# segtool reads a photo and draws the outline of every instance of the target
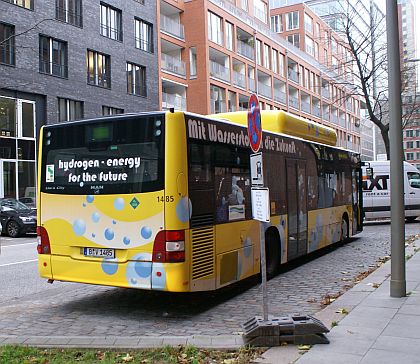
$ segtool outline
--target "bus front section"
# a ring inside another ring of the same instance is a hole
[[[185,261],[185,229],[188,228],[188,205],[182,195],[177,192],[176,182],[165,180],[165,125],[165,113],[150,113],[146,114],[125,115],[46,126],[42,129],[40,143],[38,229],[38,265],[41,276],[50,280],[69,281],[131,288],[182,291],[188,290],[188,272]],[[165,209],[187,217],[169,230],[165,226]],[[175,176],[181,175],[186,166],[174,155],[171,167]]]

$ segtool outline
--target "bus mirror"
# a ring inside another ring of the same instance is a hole
[[[373,177],[373,168],[369,167],[370,168],[366,168],[366,174],[368,178],[368,179],[372,179]]]

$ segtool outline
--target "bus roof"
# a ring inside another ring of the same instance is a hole
[[[332,146],[336,146],[337,136],[335,131],[330,127],[320,124],[311,121],[281,110],[261,110],[261,118],[263,121],[263,130],[269,131],[297,137],[308,140]],[[210,115],[211,118],[224,119],[228,120],[234,123],[246,126],[248,111],[239,111],[237,112],[223,113]]]

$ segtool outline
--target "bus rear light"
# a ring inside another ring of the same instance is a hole
[[[37,230],[37,248],[38,254],[51,254],[51,250],[49,238],[47,230],[43,227],[38,225]]]
[[[175,231],[161,231],[157,234],[154,242],[152,260],[154,262],[185,262],[185,230],[177,230]]]

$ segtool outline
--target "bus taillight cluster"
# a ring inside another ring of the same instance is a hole
[[[160,231],[157,235],[154,242],[153,253],[153,262],[185,262],[185,230],[168,230],[166,231]]]

